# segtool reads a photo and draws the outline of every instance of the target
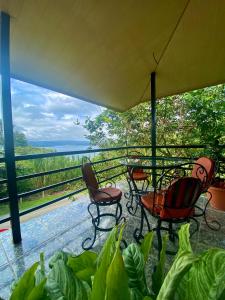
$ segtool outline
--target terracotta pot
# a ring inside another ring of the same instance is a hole
[[[207,190],[212,194],[212,198],[210,202],[210,205],[214,208],[225,211],[225,187],[218,187],[212,186]]]

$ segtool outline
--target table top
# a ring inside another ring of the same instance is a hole
[[[171,162],[154,161],[153,162],[152,157],[145,157],[129,158],[128,156],[128,158],[121,160],[121,164],[125,166],[133,168],[152,169],[167,169],[174,168],[178,166],[182,165],[183,162],[181,161]]]

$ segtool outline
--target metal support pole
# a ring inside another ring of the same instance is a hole
[[[2,88],[1,94],[2,98],[2,109],[4,140],[5,158],[6,170],[7,172],[8,190],[10,211],[13,240],[14,243],[19,243],[21,240],[21,235],[19,213],[18,199],[17,195],[16,174],[15,160],[14,145],[13,128],[12,115],[11,94],[10,71],[10,16],[2,11],[1,14],[1,38],[0,61],[1,70]]]
[[[156,74],[157,73],[153,72],[151,74],[151,136],[152,154],[152,165],[155,166],[156,164]],[[156,187],[156,171],[153,167],[152,174],[152,181],[153,187]]]

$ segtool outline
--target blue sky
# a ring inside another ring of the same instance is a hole
[[[13,118],[14,127],[25,134],[28,140],[84,140],[85,138],[86,131],[82,126],[85,120],[88,116],[92,118],[99,114],[103,109],[102,107],[71,97],[20,81],[12,79],[11,83]],[[81,125],[73,125],[78,119]]]

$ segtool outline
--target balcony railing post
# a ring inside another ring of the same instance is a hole
[[[153,72],[151,74],[151,136],[152,154],[152,164],[153,166],[156,165],[156,74],[157,73]],[[156,185],[156,171],[154,168],[152,171],[152,182],[154,188]]]
[[[7,174],[9,202],[10,210],[12,231],[13,239],[14,243],[19,243],[21,240],[21,235],[19,214],[19,210],[17,194],[16,175],[15,159],[14,146],[13,129],[12,116],[11,93],[10,72],[10,16],[2,11],[1,13],[1,37],[0,62],[1,68],[2,90],[1,89],[2,97],[2,107],[3,125],[4,139],[5,159]]]

